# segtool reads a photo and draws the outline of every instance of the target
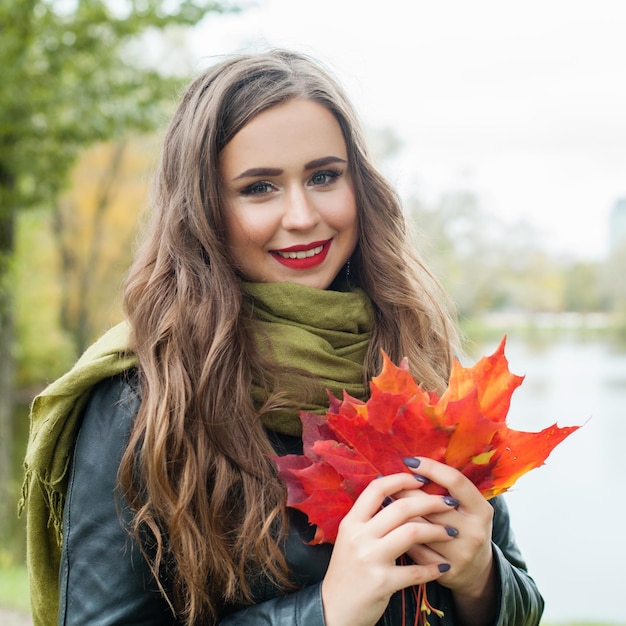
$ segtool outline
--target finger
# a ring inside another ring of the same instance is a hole
[[[399,590],[433,581],[438,579],[450,569],[450,565],[445,562],[441,562],[424,565],[411,564],[409,565],[402,565],[391,568],[388,577],[388,581],[393,589]]]
[[[449,496],[444,496],[444,501],[452,508],[458,508],[470,503],[474,502],[478,499],[484,500],[482,495],[471,481],[458,470],[439,462],[423,457],[409,457],[404,459],[404,462],[407,467],[414,475],[418,475],[431,481],[439,485],[448,491]]]
[[[406,554],[417,564],[424,565],[435,564],[443,562],[452,564],[453,563],[449,556],[441,553],[434,549],[433,549],[431,545],[421,544],[416,544],[407,549]]]
[[[445,527],[436,524],[432,524],[425,522],[406,522],[393,529],[379,540],[381,548],[385,553],[391,555],[394,560],[406,553],[415,545],[430,544],[440,545],[448,541],[453,541],[454,537],[447,533]],[[435,561],[434,559],[428,562],[441,562],[446,559],[439,558]]]
[[[346,517],[358,521],[366,521],[372,518],[380,509],[381,505],[385,499],[390,497],[399,492],[406,492],[418,489],[420,485],[410,473],[400,473],[387,476],[384,476],[372,481],[364,490],[357,499]]]
[[[407,492],[401,498],[387,497],[382,504],[383,508],[371,519],[370,526],[375,536],[382,537],[398,526],[410,522],[416,522],[430,525],[430,517],[443,513],[449,509],[440,496],[434,496],[417,490],[411,493]],[[448,537],[454,537],[458,535],[457,529],[451,526],[435,524],[443,529]]]

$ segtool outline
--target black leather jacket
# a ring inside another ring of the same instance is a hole
[[[95,387],[86,409],[76,444],[64,513],[62,558],[60,576],[60,606],[58,624],[66,626],[84,626],[132,625],[171,626],[179,623],[160,594],[145,561],[124,527],[130,518],[129,512],[115,492],[117,470],[139,402],[136,392],[122,375],[104,381]],[[324,626],[321,596],[321,581],[325,573],[332,549],[330,545],[309,546],[305,543],[311,536],[311,530],[303,516],[293,514],[284,552],[300,590],[282,596],[270,583],[256,585],[255,594],[259,602],[247,608],[233,607],[219,622],[220,626]],[[510,529],[508,512],[501,497],[491,500],[495,510],[493,532],[493,552],[499,576],[500,606],[495,626],[537,626],[543,609],[543,601],[533,581],[529,576]],[[441,585],[432,582],[428,587],[428,597],[432,605],[444,611],[443,619],[431,614],[428,619],[431,626],[447,626],[458,625],[451,593]],[[402,625],[401,593],[393,596],[379,625]],[[279,454],[297,451],[301,445],[298,439],[274,435],[273,442]],[[404,594],[409,607],[406,622],[413,624],[415,609],[410,591]]]

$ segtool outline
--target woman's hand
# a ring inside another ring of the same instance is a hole
[[[455,554],[450,550],[444,551],[443,547],[458,540],[447,531],[445,524],[425,523],[425,519],[448,515],[452,508],[439,496],[432,496],[420,491],[423,483],[407,473],[382,477],[374,481],[365,489],[341,523],[327,572],[322,584],[322,596],[326,626],[373,626],[384,612],[392,594],[401,589],[438,579],[450,568],[445,557],[436,558],[437,552]],[[429,558],[423,564],[397,565],[395,560],[413,548],[429,544]],[[411,495],[391,501],[393,494]]]
[[[438,582],[452,590],[459,616],[465,625],[470,626],[488,623],[495,610],[495,576],[491,541],[493,509],[469,479],[455,469],[427,458],[415,459],[410,458],[404,461],[411,471],[423,480],[427,479],[443,487],[451,495],[442,499],[449,504],[446,511],[422,516],[425,522],[444,527],[454,537],[452,541],[419,542],[406,551],[417,564],[435,564],[444,561],[450,564],[450,569]],[[413,499],[413,491],[407,491],[395,496],[407,500]]]

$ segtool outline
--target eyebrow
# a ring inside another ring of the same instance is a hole
[[[251,168],[236,176],[233,180],[238,180],[244,178],[271,176],[277,176],[283,173],[283,169],[275,168],[259,167],[257,168]],[[315,159],[305,164],[304,169],[308,171],[321,167],[336,163],[347,163],[346,159],[334,156],[328,156]]]

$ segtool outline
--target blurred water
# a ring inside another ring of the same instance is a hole
[[[556,448],[543,466],[522,477],[506,497],[511,512],[515,533],[532,575],[538,583],[546,601],[545,622],[590,621],[626,625],[626,539],[624,531],[626,512],[626,353],[602,341],[561,341],[538,346],[509,338],[506,350],[510,371],[527,377],[514,394],[508,420],[509,425],[520,430],[537,431],[555,422],[561,426],[585,424]],[[495,344],[480,347],[482,354],[490,354],[496,349]]]

